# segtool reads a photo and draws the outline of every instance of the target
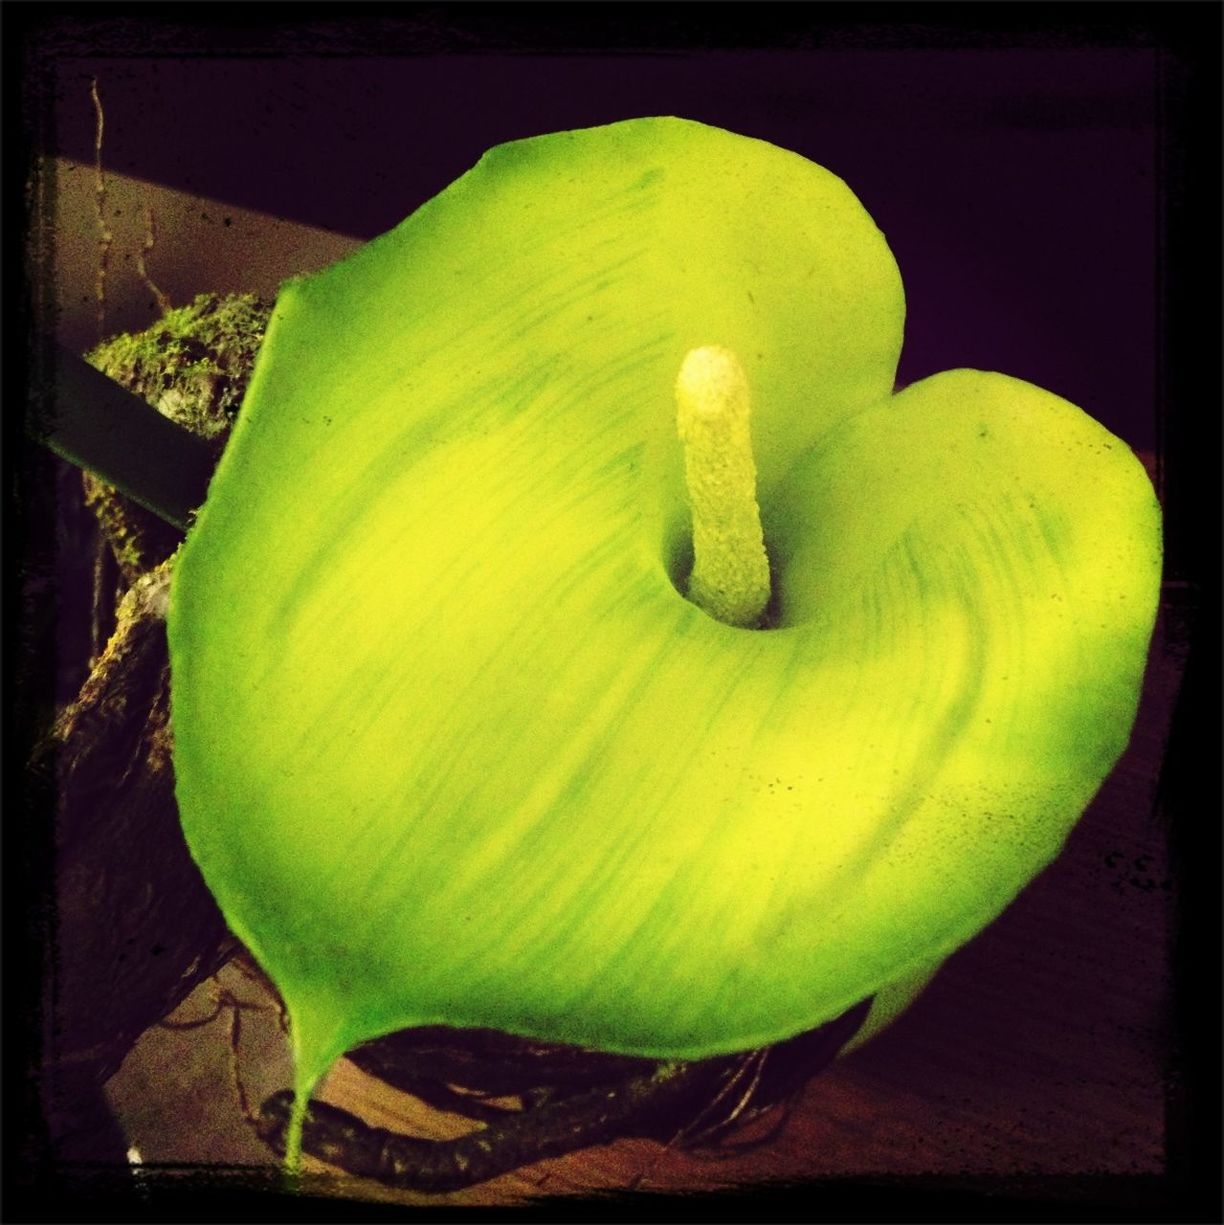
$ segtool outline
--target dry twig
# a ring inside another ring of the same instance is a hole
[[[99,236],[99,257],[95,287],[97,306],[97,327],[99,344],[105,337],[106,286],[113,236],[106,219],[106,184],[102,164],[102,153],[104,130],[104,112],[98,89],[97,77],[91,79],[90,94],[96,118],[94,150],[95,156],[95,210]]]
[[[137,251],[136,260],[137,271],[145,285],[153,295],[162,318],[173,309],[170,300],[153,281],[147,270],[146,255],[151,254],[155,247],[157,238],[156,216],[151,204],[145,204],[146,235],[142,247]]]

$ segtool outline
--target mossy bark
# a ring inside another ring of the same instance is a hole
[[[190,305],[168,312],[159,323],[137,335],[119,335],[101,344],[86,356],[90,364],[140,397],[171,420],[212,443],[219,458],[248,384],[272,307],[254,295],[199,295]],[[86,501],[96,515],[126,583],[167,559],[180,542],[177,531],[91,474],[82,475]]]
[[[116,629],[77,699],[62,712],[31,766],[51,775],[57,799],[55,838],[56,901],[46,1048],[45,1102],[49,1126],[62,1158],[99,1159],[99,1140],[107,1132],[100,1091],[144,1030],[171,1012],[186,995],[222,965],[234,948],[223,920],[190,857],[176,817],[169,723],[169,679],[164,620],[169,578],[168,563],[139,579],[119,606]]]
[[[56,1159],[123,1161],[123,1148],[100,1091],[142,1032],[172,1011],[198,983],[215,973],[236,947],[183,839],[175,803],[169,716],[169,663],[164,620],[173,558],[181,535],[91,475],[84,476],[84,500],[96,517],[100,539],[114,557],[125,593],[116,608],[104,574],[95,570],[94,593],[61,591],[60,605],[90,599],[110,630],[104,649],[88,661],[85,683],[59,714],[31,760],[31,789],[54,796],[55,902],[44,1022],[43,1105]],[[271,307],[253,296],[204,295],[138,336],[115,336],[88,355],[92,364],[192,432],[213,442],[219,455],[247,385]],[[60,538],[78,550],[89,546],[74,532]],[[80,494],[59,515],[72,521],[80,504]],[[59,669],[80,670],[81,661],[65,657]]]

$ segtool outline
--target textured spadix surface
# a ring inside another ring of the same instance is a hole
[[[283,991],[315,1071],[355,1042],[416,1023],[485,1025],[546,1039],[661,1056],[701,1056],[774,1041],[820,1023],[872,992],[939,959],[984,926],[1051,857],[1125,745],[1136,705],[1159,582],[1159,514],[1147,477],[1125,446],[1069,403],[1003,375],[950,371],[890,397],[904,314],[899,276],[882,236],[842,182],[796,155],[701,125],[661,118],[504,145],[398,228],[342,263],[283,290],[239,423],[177,568],[170,621],[178,791],[187,840],[227,917]],[[780,627],[759,632],[720,625],[682,598],[685,517],[672,388],[686,351],[706,343],[733,348],[748,372],[764,525],[780,601]]]

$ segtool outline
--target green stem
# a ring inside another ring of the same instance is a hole
[[[92,472],[165,521],[187,532],[195,509],[203,503],[216,462],[215,448],[171,421],[67,349],[58,346],[52,361],[53,379],[44,398],[27,417],[27,433],[72,464]]]

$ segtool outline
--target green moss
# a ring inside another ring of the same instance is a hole
[[[107,340],[86,355],[91,364],[138,395],[164,415],[205,438],[216,439],[227,432],[240,405],[271,311],[271,305],[252,294],[231,295],[201,294],[189,305],[170,311],[153,326],[140,333],[119,335]]]
[[[273,306],[252,294],[229,295],[203,294],[186,306],[172,310],[144,332],[113,336],[85,356],[99,370],[137,395],[169,419],[213,443],[219,455],[246,390]],[[83,475],[86,501],[97,517],[127,583],[168,556],[178,544],[178,533],[89,473]]]

